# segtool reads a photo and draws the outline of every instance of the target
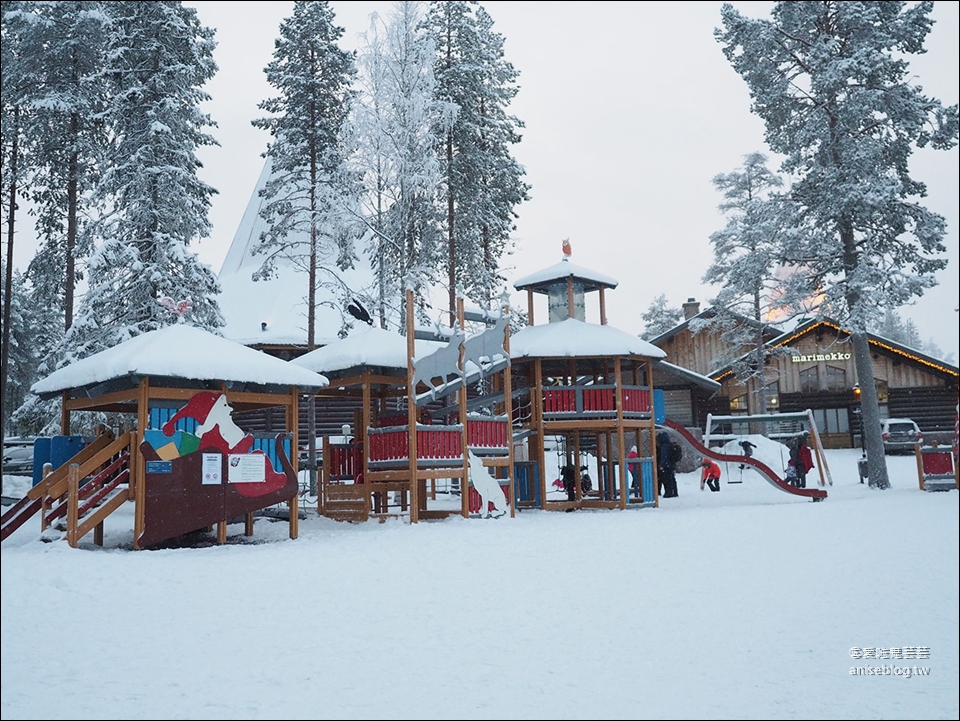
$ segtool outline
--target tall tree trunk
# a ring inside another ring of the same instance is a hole
[[[861,395],[861,418],[863,443],[867,458],[869,486],[884,490],[890,486],[882,440],[878,401],[870,348],[866,328],[849,328],[854,354],[854,358]],[[856,249],[854,234],[849,223],[842,223],[840,227],[840,236],[844,250],[844,266],[846,277],[850,278],[856,270],[859,259]],[[863,316],[857,311],[861,296],[855,291],[850,291],[846,294],[847,312],[852,319]]]
[[[879,406],[868,338],[865,331],[850,332],[861,395],[861,411],[862,435],[868,463],[869,486],[884,490],[890,487],[881,433],[881,421],[879,413]]]
[[[447,203],[448,257],[448,284],[450,324],[452,328],[456,318],[456,299],[457,295],[456,280],[456,266],[457,258],[454,228],[455,220],[454,186],[452,129],[447,135],[446,151],[447,159]]]
[[[309,269],[307,353],[315,349],[315,344],[317,261],[317,202],[316,198],[317,178],[317,162],[315,150],[312,146],[311,151],[310,226],[310,248]],[[317,450],[316,445],[316,399],[315,395],[310,395],[307,416],[308,439],[307,446],[309,459],[307,464],[309,480],[309,492],[311,496],[318,496]]]
[[[759,386],[757,394],[758,414],[767,414],[767,388],[765,368],[766,351],[764,340],[764,326],[762,322],[762,314],[760,291],[755,289],[753,301],[754,320],[756,324],[755,353],[756,370],[754,371]],[[765,423],[760,423],[760,431],[765,437],[767,434],[767,427]]]
[[[14,247],[17,188],[19,136],[19,106],[14,106],[13,111],[13,137],[10,156],[10,186],[9,190],[7,251],[5,268],[2,335],[2,353],[0,353],[0,432],[6,437],[7,384],[9,365],[11,307],[12,308],[13,251]],[[2,478],[0,478],[0,493],[2,493]]]
[[[70,155],[68,186],[68,215],[67,238],[64,278],[64,325],[65,331],[71,328],[73,315],[76,271],[75,266],[75,259],[78,229],[78,153],[74,151]],[[74,112],[71,116],[71,137],[76,144],[79,134],[79,117]]]

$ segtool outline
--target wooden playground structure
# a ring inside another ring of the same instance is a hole
[[[407,333],[405,337],[373,329],[369,332],[379,346],[370,358],[361,354],[345,372],[330,369],[323,362],[330,354],[326,348],[302,357],[296,363],[330,376],[336,389],[325,393],[349,393],[361,399],[356,424],[357,433],[352,441],[336,443],[323,439],[318,513],[335,519],[358,521],[404,515],[413,523],[456,515],[467,517],[516,512],[512,503],[512,449],[509,425],[511,414],[508,306],[482,315],[489,327],[468,337],[465,332],[465,312],[462,297],[457,300],[457,320],[430,345],[422,344],[418,355],[413,313],[413,292],[407,289]],[[483,382],[489,386],[489,392],[479,393],[468,403],[468,389]],[[439,484],[456,491],[451,504],[451,494],[437,494]],[[384,358],[383,350],[395,347],[391,358]]]
[[[67,462],[54,470],[48,466],[40,482],[2,516],[3,539],[39,512],[42,532],[58,524],[72,548],[92,530],[95,545],[102,545],[104,520],[129,501],[134,504],[133,549],[148,548],[190,532],[216,527],[217,542],[226,542],[228,521],[243,516],[246,536],[252,535],[254,512],[283,502],[288,506],[290,538],[298,537],[298,483],[295,454],[291,453],[299,394],[315,392],[326,384],[326,378],[245,347],[188,326],[172,326],[143,335],[76,363],[67,373],[51,374],[42,387],[48,397],[59,396],[62,404],[61,433],[70,436],[73,413],[91,411],[126,414],[135,420],[135,429],[118,433],[104,429]],[[260,439],[243,432],[230,421],[232,409],[282,408],[289,431]],[[148,353],[145,357],[130,356],[130,368],[138,371],[103,375],[98,371],[132,347]],[[228,354],[237,355],[257,371],[246,377],[227,371],[217,374],[217,364]],[[170,361],[157,356],[166,352],[182,352],[181,365],[194,369],[182,375],[169,374]],[[214,357],[196,357],[195,348],[212,348]],[[206,378],[196,379],[196,368],[212,369]],[[253,378],[271,377],[269,384]]]

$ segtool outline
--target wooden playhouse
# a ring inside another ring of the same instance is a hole
[[[298,501],[297,457],[293,451],[299,394],[314,394],[328,384],[325,377],[183,323],[144,334],[56,371],[31,389],[42,398],[60,397],[62,405],[61,433],[70,437],[73,414],[86,411],[127,414],[132,430],[105,430],[89,440],[76,455],[57,469],[50,469],[23,499],[3,515],[3,539],[39,512],[41,532],[53,525],[63,526],[69,544],[74,547],[92,530],[95,544],[102,545],[104,520],[127,503],[133,504],[133,548],[147,548],[195,531],[216,528],[216,541],[226,542],[228,520],[243,517],[246,535],[252,535],[254,513],[277,504],[287,504],[290,538],[297,537]],[[232,421],[232,410],[277,409],[286,417],[286,431],[261,438],[242,430]]]

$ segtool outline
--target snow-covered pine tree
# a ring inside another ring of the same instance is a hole
[[[351,84],[356,72],[353,54],[337,47],[344,28],[334,25],[334,13],[327,1],[294,1],[293,14],[281,23],[272,60],[264,70],[268,81],[279,95],[261,102],[258,107],[271,116],[253,121],[254,126],[268,130],[273,139],[266,152],[273,172],[263,191],[264,201],[260,214],[267,223],[255,250],[266,257],[255,277],[272,278],[278,260],[283,259],[306,272],[307,310],[307,352],[316,347],[316,296],[318,283],[336,281],[336,274],[321,271],[348,267],[353,258],[351,236],[357,215],[355,190],[347,177],[343,131],[354,95]],[[317,493],[315,403],[308,404],[308,430],[310,493]]]
[[[702,278],[704,283],[721,286],[720,291],[711,301],[712,315],[691,322],[691,331],[696,332],[706,329],[720,334],[730,352],[730,357],[714,359],[720,363],[729,362],[738,381],[745,385],[753,378],[758,378],[756,407],[761,414],[767,411],[766,389],[771,380],[766,378],[765,320],[773,310],[788,316],[800,301],[784,293],[784,284],[776,277],[783,255],[783,246],[792,231],[792,206],[789,199],[778,194],[784,180],[767,168],[767,156],[755,151],[744,156],[743,165],[731,172],[715,175],[711,182],[725,198],[717,208],[728,217],[726,226],[710,235],[714,258]]]
[[[934,3],[816,1],[775,3],[770,20],[750,20],[725,3],[715,36],[729,62],[750,87],[752,111],[764,120],[769,149],[786,157],[780,169],[793,179],[791,197],[798,206],[804,237],[792,245],[787,259],[803,269],[809,292],[822,294],[821,313],[837,319],[850,333],[860,389],[870,485],[879,488],[890,487],[880,432],[879,408],[866,327],[884,308],[897,307],[936,283],[935,272],[944,268],[945,219],[920,205],[927,188],[909,175],[909,159],[915,147],[948,149],[957,145],[958,109],[926,96],[909,72],[908,56],[924,52],[923,44],[933,25],[929,16]]]
[[[374,14],[358,58],[360,94],[353,110],[351,128],[357,142],[352,164],[363,179],[363,208],[370,230],[371,244],[367,251],[372,256],[378,292],[375,304],[381,327],[403,326],[405,315],[403,286],[408,274],[417,269],[421,275],[433,272],[439,239],[439,218],[434,200],[441,168],[434,152],[433,128],[439,115],[439,105],[434,98],[434,42],[423,26],[428,4],[411,0],[401,0],[393,5],[386,21]]]
[[[445,217],[446,253],[442,265],[447,268],[450,318],[455,316],[457,289],[462,287],[467,297],[486,307],[499,294],[503,279],[499,271],[501,258],[510,251],[510,238],[516,216],[516,207],[528,198],[529,185],[524,182],[525,169],[510,155],[511,146],[520,142],[523,123],[506,111],[519,89],[515,83],[519,72],[504,58],[504,38],[494,31],[491,16],[475,1],[431,2],[427,23],[436,45],[435,76],[437,80],[436,98],[445,105],[435,132],[437,148],[442,168],[441,200]]]
[[[210,196],[216,191],[198,178],[197,148],[217,142],[205,129],[216,125],[199,107],[209,97],[201,88],[217,70],[212,54],[215,44],[213,31],[201,25],[194,10],[176,2],[125,2],[104,4],[111,16],[111,30],[102,80],[109,85],[110,103],[104,115],[112,139],[96,198],[103,213],[95,228],[101,243],[89,261],[89,286],[81,302],[77,320],[67,334],[64,362],[87,356],[138,335],[175,323],[180,319],[159,302],[163,297],[190,301],[192,309],[183,321],[214,331],[224,324],[217,301],[220,286],[212,269],[200,261],[189,245],[209,235]]]
[[[15,405],[8,393],[8,384],[12,338],[11,323],[13,316],[14,282],[14,245],[18,205],[21,189],[22,164],[20,157],[23,142],[21,116],[23,112],[20,101],[23,90],[21,86],[22,80],[13,72],[18,52],[17,34],[11,32],[6,15],[21,4],[10,0],[1,0],[0,5],[0,100],[0,134],[2,138],[0,149],[0,213],[6,225],[5,244],[5,253],[2,257],[2,317],[0,321],[0,400],[0,435],[6,436],[7,420],[11,408]]]
[[[923,350],[924,346],[916,326],[911,319],[903,319],[896,309],[887,308],[881,322],[872,324],[870,330],[885,338],[917,350]]]
[[[60,401],[56,400],[44,402],[28,391],[34,382],[54,371],[65,334],[60,324],[61,310],[44,302],[47,295],[32,286],[26,275],[16,274],[14,282],[14,303],[19,306],[19,313],[14,314],[11,326],[13,340],[10,360],[11,368],[8,388],[9,400],[8,409],[11,425],[22,435],[57,435],[60,431]]]
[[[16,58],[11,64],[4,63],[4,74],[11,73],[13,86],[21,88],[17,100],[23,111],[22,119],[25,142],[23,160],[28,179],[25,191],[31,203],[40,245],[27,270],[36,294],[46,294],[37,300],[61,309],[63,331],[73,323],[75,289],[83,274],[80,264],[93,248],[86,228],[90,214],[87,207],[106,144],[102,115],[106,102],[106,85],[95,78],[101,70],[109,22],[102,2],[80,1],[72,2],[25,2],[4,17],[10,33],[16,37]]]
[[[33,331],[35,318],[31,317],[32,304],[30,304],[25,276],[16,269],[11,276],[10,291],[8,296],[7,283],[3,287],[3,302],[6,309],[4,320],[4,333],[9,333],[9,338],[4,350],[4,362],[6,376],[3,412],[3,428],[6,435],[12,413],[23,401],[36,377],[36,370],[39,360],[38,351],[39,345],[36,341]],[[5,259],[0,265],[6,277],[7,264]]]
[[[649,340],[663,333],[677,325],[683,317],[682,308],[669,306],[666,294],[660,294],[651,302],[646,311],[640,315],[644,325],[644,330],[639,337],[645,340]]]

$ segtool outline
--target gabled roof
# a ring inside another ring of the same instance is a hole
[[[668,375],[674,376],[687,383],[691,383],[713,394],[717,392],[722,388],[722,384],[708,377],[682,367],[663,360],[658,360],[653,363],[654,372],[661,371]],[[661,383],[654,383],[659,387]]]
[[[694,320],[706,320],[717,316],[716,309],[711,307],[704,310],[691,317],[686,319],[680,323],[648,341],[656,345],[660,343],[671,339],[678,334],[689,327]],[[773,325],[768,323],[763,323],[765,335],[771,338],[775,337],[781,333],[780,329]],[[756,326],[757,322],[751,318],[728,310],[729,314],[746,324]]]
[[[905,357],[908,361],[925,366],[933,371],[950,376],[960,377],[960,368],[919,351],[876,334],[867,332],[868,342],[873,346],[889,353]],[[849,332],[840,327],[837,322],[827,319],[809,319],[799,324],[791,330],[783,333],[767,342],[767,348],[771,349],[790,345],[802,337],[821,328],[826,328],[840,336],[849,337]],[[732,372],[732,362],[710,373],[710,377],[720,380]],[[749,354],[745,354],[739,358],[743,358]]]
[[[558,281],[570,278],[584,286],[584,290],[588,292],[597,290],[601,288],[616,288],[619,282],[610,276],[596,272],[572,263],[566,257],[558,263],[514,281],[514,289],[519,290],[529,289],[539,293],[546,293],[549,287],[556,285]]]
[[[190,325],[177,324],[143,334],[62,368],[33,384],[31,391],[43,398],[50,398],[63,391],[87,389],[91,397],[96,397],[99,388],[113,390],[136,386],[143,377],[248,384],[265,387],[296,386],[305,392],[313,392],[328,385],[328,380],[321,375]]]

